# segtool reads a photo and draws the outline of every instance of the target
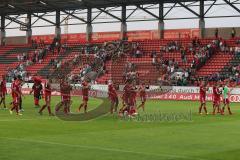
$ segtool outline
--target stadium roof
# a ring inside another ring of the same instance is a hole
[[[29,13],[27,12],[34,13],[32,12],[37,13],[53,11],[58,10],[72,10],[76,9],[97,8],[101,8],[117,6],[126,5],[138,5],[149,4],[153,4],[161,2],[167,3],[186,2],[195,2],[198,0],[2,0],[2,2],[0,5],[0,13],[1,15],[6,14],[4,15],[22,14]]]

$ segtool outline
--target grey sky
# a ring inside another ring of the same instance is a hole
[[[238,17],[236,18],[229,18],[207,19],[205,20],[207,28],[220,27],[240,27],[240,18]],[[173,20],[165,21],[165,29],[173,29],[194,28],[198,28],[198,18],[193,20]],[[128,30],[153,30],[157,29],[158,25],[158,21],[150,21],[146,22],[134,22],[128,23]],[[234,9],[228,6],[217,6],[212,8],[206,16],[217,15],[215,16],[230,15],[240,15]],[[111,24],[107,23],[108,24],[101,24],[93,25],[93,32],[99,32],[120,31],[120,23]],[[193,15],[188,11],[182,8],[175,8],[166,18],[181,17],[192,17]],[[43,28],[33,28],[33,35],[37,35],[54,34],[56,28],[52,27],[45,27]],[[86,25],[77,25],[73,26],[68,26],[68,33],[84,33],[86,29]],[[25,35],[25,32],[21,31],[17,29],[6,30],[7,36],[20,36]],[[147,19],[152,17],[142,11],[138,11],[131,17],[134,19],[143,18]],[[107,20],[111,18],[103,13],[100,20]],[[40,25],[47,23],[45,21],[40,21],[35,24]],[[79,21],[75,20],[69,20],[69,24],[74,22],[79,23]],[[17,25],[13,23],[8,27],[16,27]],[[66,29],[65,27],[62,27],[62,33],[64,33]],[[198,12],[198,8],[193,8],[197,12]],[[157,10],[151,10],[154,12],[157,14]],[[221,3],[222,0],[218,0],[218,3]],[[50,20],[54,21],[53,16]],[[118,13],[114,15],[120,16]],[[240,8],[237,4],[236,7]]]

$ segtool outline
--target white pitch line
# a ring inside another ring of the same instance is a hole
[[[27,121],[40,120],[52,120],[49,118],[42,118],[40,119],[1,119],[0,122],[11,122],[14,121],[12,122],[17,121]]]
[[[137,154],[141,155],[152,156],[161,157],[174,158],[178,158],[192,160],[192,159],[197,160],[206,160],[206,159],[194,157],[192,157],[181,155],[166,154],[158,153],[159,154],[151,153],[147,153],[134,151],[119,149],[115,148],[97,147],[88,146],[80,145],[69,144],[54,142],[35,140],[18,139],[16,138],[0,137],[0,139],[13,140],[31,143],[38,143],[52,145],[57,145],[71,147],[77,148],[90,149],[94,150],[109,151],[125,153]]]

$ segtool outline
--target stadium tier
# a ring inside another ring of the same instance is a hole
[[[133,47],[131,51],[118,58],[117,61],[110,59],[105,60],[103,65],[104,71],[95,81],[100,84],[105,84],[107,80],[112,79],[119,84],[123,84],[126,79],[126,67],[129,63],[134,64],[134,71],[136,74],[138,81],[140,81],[151,84],[157,83],[160,78],[164,79],[163,77],[165,73],[163,65],[166,63],[176,63],[178,68],[182,69],[184,71],[189,70],[194,68],[195,70],[191,76],[200,77],[208,77],[217,74],[224,76],[232,74],[229,67],[238,65],[239,59],[238,55],[233,51],[238,45],[235,40],[220,40],[218,42],[214,39],[204,39],[200,40],[190,39],[181,39],[177,40],[147,40],[128,42]],[[0,48],[0,59],[1,63],[0,67],[1,71],[1,75],[6,74],[9,70],[21,67],[22,62],[24,65],[24,69],[26,75],[31,76],[37,75],[46,78],[50,75],[58,76],[58,71],[59,67],[63,68],[70,64],[72,65],[65,73],[66,75],[77,76],[85,69],[87,65],[93,65],[94,61],[96,59],[96,52],[99,53],[106,43],[89,44],[79,43],[70,43],[68,44],[64,44],[60,47],[51,48],[51,45],[44,45],[38,44],[34,46],[25,45],[19,46],[5,46]],[[224,43],[225,48],[219,48],[215,43]],[[213,49],[211,55],[208,55],[211,51],[204,49],[209,47],[211,44]],[[160,58],[161,65],[157,66],[154,61]],[[135,56],[136,50],[140,50],[141,56],[137,57]],[[203,54],[207,58],[202,58]],[[193,46],[195,42],[197,46]],[[184,49],[184,57],[182,54]],[[158,57],[154,60],[154,56]],[[90,50],[87,51],[89,46]],[[208,51],[207,55],[204,54]],[[196,65],[195,68],[192,66]]]

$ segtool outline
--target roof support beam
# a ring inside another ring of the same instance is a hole
[[[47,19],[43,18],[43,16],[38,16],[37,14],[33,13],[32,14],[33,16],[45,21],[51,24],[55,25],[55,23]]]
[[[26,40],[27,44],[30,44],[32,39],[32,28],[31,21],[32,21],[31,17],[31,13],[28,13],[27,16],[27,21],[28,19],[27,25],[26,36]]]
[[[1,31],[5,30],[5,15],[1,15],[1,28],[0,29]]]
[[[209,8],[205,11],[204,16],[209,12],[211,8],[215,5],[216,1],[215,1],[209,6],[211,7],[207,7]]]
[[[6,37],[5,24],[5,15],[1,15],[1,19],[0,34],[0,45],[4,46],[5,44]]]
[[[92,40],[92,30],[93,32],[92,23],[92,8],[88,8],[87,11],[87,20],[86,35],[86,41],[89,42]]]
[[[104,13],[105,13],[110,16],[120,21],[122,21],[122,19],[114,15],[107,11],[100,8],[96,8],[99,10]]]
[[[121,24],[121,30],[120,39],[125,40],[127,37],[127,26],[126,19],[127,21],[126,9],[126,5],[122,5],[122,9],[121,16],[122,19]]]
[[[138,7],[136,7],[127,17],[126,19],[129,19],[138,9]]]
[[[9,26],[13,21],[11,21],[5,25],[5,28]],[[13,18],[17,19],[20,15],[18,15]]]
[[[159,17],[148,10],[144,8],[139,5],[137,7],[145,12],[159,20]]]
[[[87,21],[82,18],[81,18],[77,16],[72,13],[70,13],[64,10],[61,10],[62,12],[69,15],[74,18],[79,20],[85,23],[87,23]]]
[[[74,15],[74,10],[72,13],[65,11],[67,10],[60,9],[61,12],[62,12],[72,17],[81,21],[85,23],[87,23],[87,21],[82,18],[78,17],[79,16]],[[55,9],[55,10],[59,10],[59,9],[57,9],[57,8],[54,4],[47,2],[44,1],[44,3],[48,4],[44,7],[46,8],[50,8],[50,7]]]
[[[9,16],[5,16],[5,18],[11,21],[21,25],[27,27],[27,24],[23,22],[18,20],[15,18]]]
[[[192,13],[198,17],[200,17],[200,15],[185,5],[183,3],[179,2],[177,3],[184,8]]]
[[[200,37],[203,38],[205,37],[205,25],[204,14],[205,16],[204,11],[204,0],[200,0],[199,10],[200,12],[199,23]]]
[[[159,38],[162,39],[164,38],[165,22],[164,24],[164,4],[165,3],[161,2],[159,4],[159,15],[158,30]]]
[[[61,33],[60,20],[60,10],[57,10],[56,13],[56,19],[55,32],[55,39],[56,37],[58,41],[59,40],[61,39]]]
[[[164,14],[164,18],[170,13],[173,8],[174,10],[174,8],[177,4],[178,3],[174,3],[173,7],[172,5],[171,8]]]
[[[43,20],[54,25],[55,25],[55,23],[49,20],[42,17],[43,16],[38,16],[37,14],[33,13],[31,13],[33,16],[38,17],[38,18]],[[14,7],[27,13],[29,12],[27,10],[23,8],[18,6],[17,8],[16,6]],[[14,6],[14,5],[13,4],[13,6]],[[25,24],[25,26],[26,26],[26,25]]]
[[[240,9],[238,8],[230,2],[226,0],[223,1],[225,2],[239,13],[240,13]]]

